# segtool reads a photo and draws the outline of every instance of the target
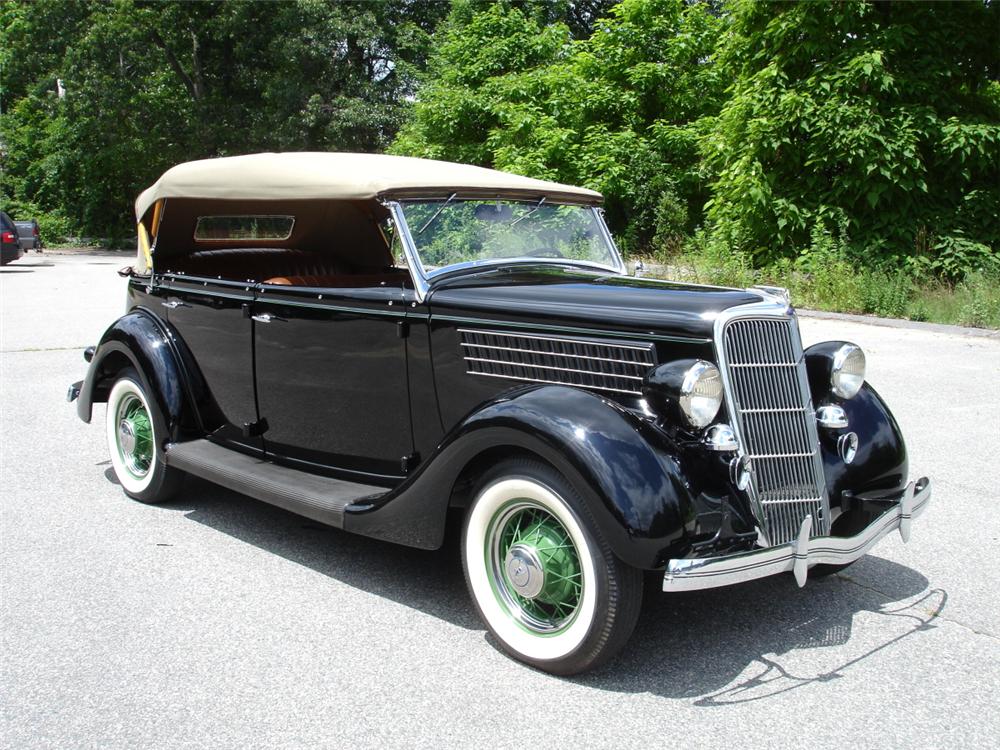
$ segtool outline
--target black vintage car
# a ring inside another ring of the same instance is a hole
[[[848,566],[894,529],[907,540],[911,523],[931,498],[929,480],[909,481],[905,442],[887,406],[865,379],[865,358],[858,346],[837,340],[802,349],[794,310],[781,290],[716,288],[630,277],[601,217],[600,195],[591,191],[462,165],[389,156],[302,153],[253,155],[187,163],[171,169],[136,201],[140,258],[129,270],[127,311],[89,352],[87,378],[69,389],[83,421],[91,420],[93,402],[107,402],[106,431],[115,473],[127,495],[147,503],[168,500],[190,473],[349,532],[428,549],[442,545],[447,519],[463,511],[462,559],[472,599],[500,646],[516,658],[553,673],[573,674],[603,663],[626,644],[638,616],[645,570],[659,571],[664,592],[717,587],[790,571],[798,582]]]

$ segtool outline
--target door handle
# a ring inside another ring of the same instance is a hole
[[[166,302],[162,302],[161,305],[169,309],[175,309],[179,307],[190,307],[191,305],[182,301],[174,299]]]
[[[251,317],[252,320],[263,323],[278,322],[287,322],[287,319],[268,313],[252,314]]]

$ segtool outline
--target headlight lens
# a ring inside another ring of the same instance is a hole
[[[854,344],[845,344],[835,353],[831,371],[831,386],[834,393],[841,398],[850,399],[856,395],[864,383],[866,371],[866,360],[863,351]]]
[[[721,405],[723,396],[723,388],[720,374],[715,365],[700,359],[686,371],[682,384],[679,401],[681,409],[690,424],[696,428],[703,428],[712,422],[717,414]]]

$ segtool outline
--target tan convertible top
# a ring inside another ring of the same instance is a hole
[[[265,153],[194,161],[180,164],[166,171],[155,184],[140,194],[136,202],[136,217],[139,222],[158,200],[173,198],[238,200],[366,200],[384,196],[448,195],[452,192],[494,196],[528,195],[576,203],[595,204],[601,202],[601,195],[591,190],[529,178],[485,168],[440,161],[396,156],[353,153]]]

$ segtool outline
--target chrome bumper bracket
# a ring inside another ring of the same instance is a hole
[[[806,515],[801,524],[795,544],[795,551],[793,567],[793,572],[799,587],[804,587],[808,576],[808,561],[810,541],[810,537],[812,526],[812,515]]]
[[[663,580],[663,591],[690,591],[724,586],[791,571],[800,587],[806,584],[809,568],[817,564],[843,565],[855,561],[865,554],[882,538],[897,528],[904,543],[909,541],[912,523],[926,508],[931,498],[931,481],[925,477],[908,484],[898,503],[882,514],[860,533],[851,537],[811,537],[812,519],[810,514],[804,518],[794,542],[780,546],[712,558],[669,560]]]

